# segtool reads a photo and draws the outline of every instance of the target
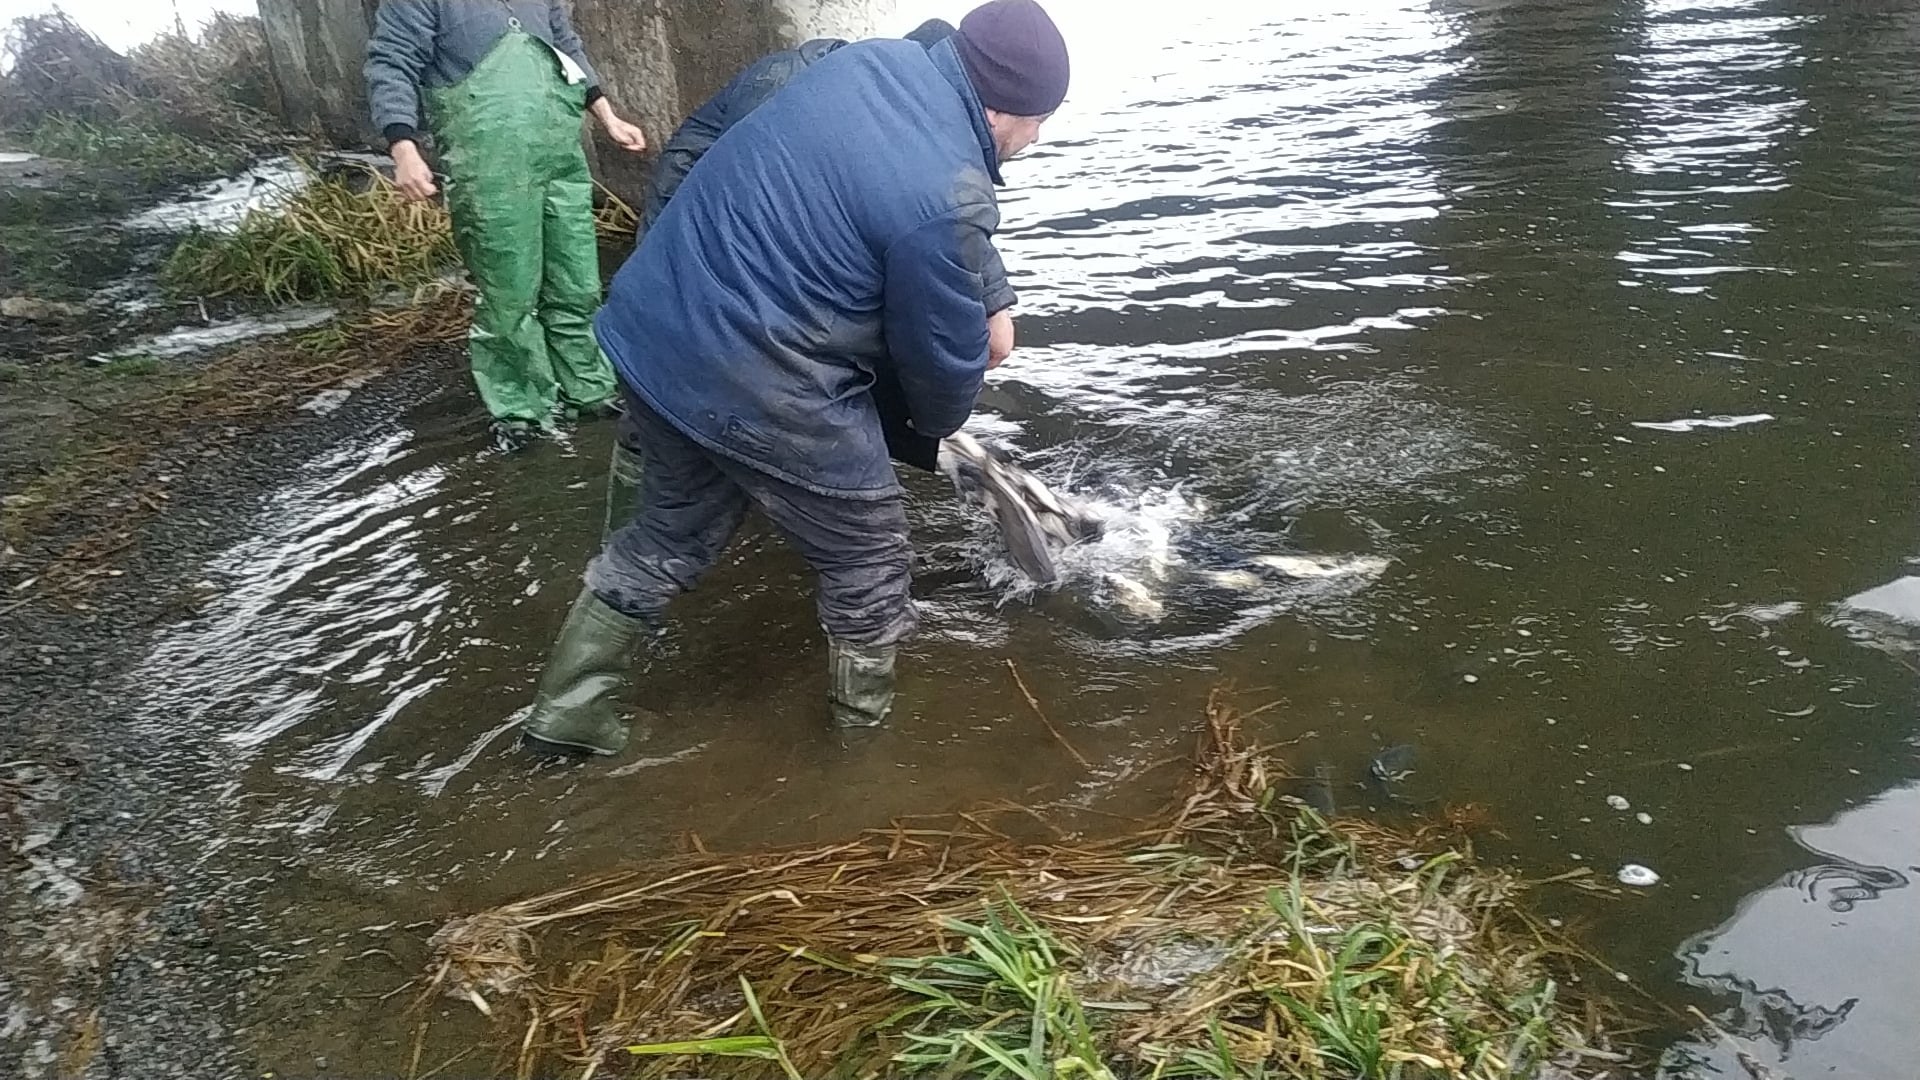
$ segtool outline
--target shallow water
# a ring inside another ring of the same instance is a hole
[[[1912,1072],[1906,1010],[1920,995],[1920,793],[1913,284],[1920,215],[1920,15],[1895,4],[1469,2],[1158,6],[1150,43],[1122,43],[1110,5],[1054,5],[1088,58],[1047,142],[1010,166],[1002,247],[1021,295],[1019,352],[990,381],[976,429],[1009,441],[1048,478],[1134,514],[1131,537],[1089,555],[1059,594],[1025,598],[940,479],[912,478],[925,630],[903,662],[902,714],[877,740],[847,747],[823,731],[823,658],[805,566],[755,521],[677,619],[637,694],[663,716],[652,737],[611,764],[541,768],[513,751],[510,731],[603,525],[605,429],[508,461],[481,453],[470,391],[454,386],[389,433],[341,443],[206,572],[218,598],[160,642],[140,671],[152,732],[178,750],[181,783],[215,788],[219,810],[183,842],[232,907],[232,938],[271,941],[244,961],[277,977],[278,1000],[334,1001],[273,1017],[272,1048],[391,1068],[411,1029],[372,999],[413,970],[364,958],[406,924],[552,887],[573,875],[668,848],[689,830],[717,848],[811,839],[996,798],[1124,811],[1156,804],[1211,686],[1288,703],[1261,718],[1302,769],[1328,763],[1342,809],[1402,815],[1361,782],[1381,748],[1416,744],[1406,798],[1482,803],[1505,834],[1485,851],[1541,874],[1645,864],[1662,880],[1615,903],[1570,907],[1623,972],[1674,1003],[1696,1002],[1798,1076],[1888,1077]],[[1145,618],[1099,584],[1159,550],[1202,570],[1261,553],[1383,561],[1376,572],[1197,587],[1174,568]],[[1032,717],[1005,664],[1009,657],[1093,770],[1084,772]],[[1675,1048],[1676,1072],[1693,1059],[1738,1071],[1708,1039]]]

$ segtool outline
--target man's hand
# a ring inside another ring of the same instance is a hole
[[[592,110],[604,130],[613,142],[629,152],[639,153],[646,149],[646,140],[640,128],[619,117],[606,97],[600,97],[594,103]]]
[[[1015,335],[1010,309],[1004,308],[989,317],[988,322],[989,344],[989,357],[988,368],[992,369],[997,367],[1008,358],[1014,347]]]
[[[432,198],[438,191],[431,171],[419,152],[415,143],[409,140],[394,142],[390,148],[390,154],[395,164],[395,184],[404,199],[410,201],[420,201]]]

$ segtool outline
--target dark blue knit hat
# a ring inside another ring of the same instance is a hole
[[[1069,60],[1066,45],[1056,25],[1036,0],[991,0],[967,13],[951,40],[984,107],[1016,116],[1041,116],[1054,112],[1065,98],[1069,81]]]

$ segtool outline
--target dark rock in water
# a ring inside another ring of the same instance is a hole
[[[393,178],[393,164],[383,156],[360,154],[337,153],[325,156],[318,163],[317,171],[320,179],[341,184],[353,192],[363,194],[374,189],[376,177]]]
[[[1376,755],[1369,764],[1369,771],[1372,776],[1380,780],[1390,782],[1399,780],[1411,773],[1417,749],[1411,744],[1401,744],[1389,748]]]
[[[0,317],[39,322],[63,321],[78,318],[87,314],[85,306],[42,299],[29,296],[15,296],[0,299]]]
[[[1303,781],[1300,796],[1304,802],[1323,818],[1331,818],[1337,815],[1338,811],[1333,789],[1334,768],[1331,764],[1322,762],[1315,766],[1310,777]]]

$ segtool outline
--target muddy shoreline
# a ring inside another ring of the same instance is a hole
[[[192,751],[205,762],[208,784],[187,793],[156,780],[149,766],[152,751],[136,729],[127,675],[160,628],[191,618],[205,560],[245,536],[269,493],[342,435],[391,428],[407,408],[444,393],[472,405],[458,348],[419,349],[401,369],[354,392],[340,409],[324,417],[289,411],[221,442],[217,456],[203,457],[193,431],[185,431],[126,478],[129,487],[165,474],[171,496],[83,600],[85,611],[58,595],[7,596],[0,608],[0,743],[5,749],[0,805],[10,853],[0,903],[7,927],[0,1027],[8,1075],[98,1077],[327,1075],[327,1060],[267,1061],[245,1019],[275,994],[279,975],[256,936],[228,923],[227,902],[235,884],[199,881],[189,852],[169,838],[192,833],[179,826],[211,815],[222,778],[220,749],[212,743]],[[73,538],[69,521],[8,552],[5,581],[10,590]],[[256,977],[235,986],[236,969]],[[414,974],[394,969],[396,986]]]

